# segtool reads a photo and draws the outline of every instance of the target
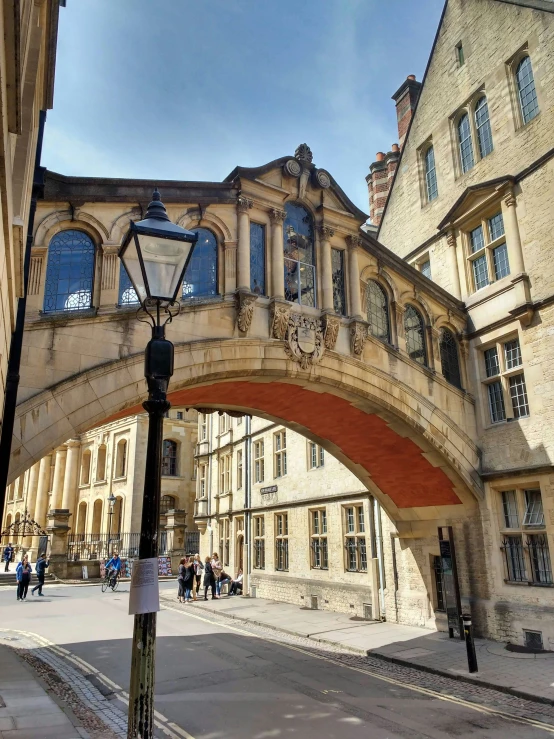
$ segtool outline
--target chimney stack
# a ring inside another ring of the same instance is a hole
[[[422,85],[423,84],[417,81],[415,75],[409,75],[405,81],[398,90],[392,97],[396,104],[399,141],[401,150],[403,147],[408,127],[414,113]]]
[[[382,152],[376,153],[376,160],[370,167],[370,173],[366,178],[369,194],[370,220],[375,225],[379,227],[392,182],[400,157],[400,149],[398,144],[392,144],[391,151],[386,154]]]

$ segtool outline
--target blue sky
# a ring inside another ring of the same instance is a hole
[[[68,0],[66,8],[61,8],[54,108],[48,115],[42,163],[50,169],[69,175],[216,181],[224,178],[236,165],[253,166],[293,153],[299,143],[307,142],[314,153],[314,163],[330,171],[352,200],[367,213],[368,207],[365,177],[377,151],[387,151],[397,139],[396,116],[391,95],[409,74],[423,75],[444,0]]]

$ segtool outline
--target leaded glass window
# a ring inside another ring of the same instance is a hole
[[[433,146],[429,146],[425,155],[425,175],[426,183],[427,199],[429,202],[435,199],[438,195],[438,191],[435,160],[434,151]]]
[[[344,272],[344,251],[337,249],[331,249],[332,265],[333,300],[334,312],[340,315],[346,315],[345,275]]]
[[[506,420],[505,408],[502,389],[502,385],[500,381],[491,382],[487,387],[488,393],[490,414],[492,423],[497,423]]]
[[[512,402],[513,412],[516,419],[529,416],[529,407],[524,374],[518,374],[518,375],[510,377],[509,382],[510,395]]]
[[[383,341],[390,343],[390,329],[387,297],[385,291],[377,282],[370,280],[367,284],[366,292],[367,300],[367,318],[369,325],[369,330],[373,336]]]
[[[429,279],[432,279],[431,270],[430,260],[428,258],[427,260],[421,263],[420,268],[421,273]]]
[[[316,303],[315,284],[315,259],[313,219],[307,209],[300,204],[286,203],[285,208],[286,216],[284,224],[284,268],[285,300],[315,307]]]
[[[504,527],[510,529],[515,529],[519,528],[519,519],[517,505],[516,491],[514,490],[502,491],[502,500],[504,523]]]
[[[472,254],[476,252],[483,248],[485,244],[484,239],[483,230],[482,226],[479,226],[471,231],[470,232],[470,241]]]
[[[522,365],[522,358],[519,340],[517,338],[504,343],[504,350],[507,369],[512,369]]]
[[[135,305],[139,304],[139,299],[132,285],[131,281],[122,261],[120,261],[119,292],[118,304],[121,306],[130,305]]]
[[[53,237],[49,244],[44,301],[44,312],[69,311],[76,311],[89,309],[92,305],[92,295],[95,259],[95,246],[92,240],[86,233],[76,230],[66,230],[60,232]]]
[[[265,226],[257,223],[250,223],[250,267],[251,291],[258,295],[265,295],[266,254],[265,235]]]
[[[475,107],[475,120],[480,157],[485,158],[493,149],[493,142],[489,116],[488,105],[486,97],[482,97],[477,103]]]
[[[446,328],[442,328],[440,335],[440,346],[441,370],[444,377],[448,382],[461,389],[461,377],[458,352],[457,343],[453,333]]]
[[[497,280],[502,278],[510,273],[507,248],[506,244],[502,244],[502,245],[492,250],[495,278]]]
[[[412,306],[408,304],[404,316],[404,326],[407,351],[411,359],[423,365],[427,364],[424,329],[424,323],[421,314]]]
[[[500,369],[498,353],[496,346],[486,350],[485,349],[484,355],[485,361],[486,377],[494,377],[500,373]]]
[[[474,278],[475,288],[477,290],[481,289],[489,284],[487,266],[487,258],[485,254],[472,261]]]
[[[503,217],[501,212],[489,219],[488,220],[489,228],[490,240],[493,241],[503,236],[505,232],[504,230]]]
[[[218,255],[218,246],[216,237],[210,230],[203,228],[193,229],[198,235],[198,240],[194,248],[192,256],[185,273],[182,294],[183,299],[190,298],[215,296],[218,292],[217,279]]]
[[[458,123],[458,137],[462,172],[465,173],[474,166],[474,159],[469,116],[465,113],[460,119]]]
[[[177,444],[172,440],[163,440],[162,475],[167,476],[177,476]]]
[[[526,124],[539,114],[539,109],[532,67],[530,57],[526,56],[519,64],[516,71],[516,79],[522,116],[524,125]]]

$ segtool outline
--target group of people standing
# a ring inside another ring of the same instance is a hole
[[[20,562],[17,563],[16,568],[17,601],[21,601],[25,600],[27,596],[33,570],[27,554],[25,554]],[[38,595],[43,596],[42,590],[44,585],[46,570],[49,566],[49,562],[46,558],[45,554],[40,553],[35,564],[35,571],[38,583],[31,591],[32,596],[38,589]],[[5,571],[9,573],[9,567],[13,554],[13,548],[10,543],[4,550]]]
[[[242,594],[242,568],[234,579],[225,572],[216,552],[211,556],[207,556],[203,563],[198,553],[193,557],[186,557],[182,559],[179,566],[178,581],[178,601],[184,603],[190,603],[197,600],[203,576],[204,600],[208,600],[208,589],[211,589],[211,599],[219,599],[221,595],[221,588],[226,584],[230,585],[228,595],[235,595]]]

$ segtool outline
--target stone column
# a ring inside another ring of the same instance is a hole
[[[238,274],[237,285],[238,289],[250,291],[251,280],[250,277],[250,220],[248,211],[253,205],[253,201],[240,195],[237,202],[238,218],[238,245],[237,258],[238,266],[237,270]]]
[[[28,512],[30,517],[34,518],[34,514],[36,505],[41,462],[36,462],[31,468],[29,475],[28,484],[27,503],[26,503]]]
[[[325,311],[330,311],[334,312],[333,285],[332,276],[332,256],[330,240],[334,234],[334,230],[328,226],[321,224],[319,228],[319,232],[321,241],[321,255],[322,277],[322,309]]]
[[[50,564],[49,571],[61,578],[66,578],[68,573],[67,542],[67,537],[69,530],[68,522],[71,514],[66,511],[55,510],[51,509],[49,513],[46,530],[50,537]]]
[[[73,439],[66,443],[67,452],[63,491],[61,508],[68,511],[74,512],[75,495],[77,486],[77,479],[79,455],[80,443],[78,439]]]
[[[448,255],[449,253],[450,270],[452,278],[452,287],[451,291],[455,298],[461,299],[461,290],[459,270],[457,256],[456,241],[455,232],[451,230],[447,233]]]
[[[224,287],[225,295],[229,296],[235,293],[237,286],[237,241],[226,241],[224,245]]]
[[[50,478],[52,455],[45,455],[40,462],[36,501],[33,518],[43,528],[46,524],[46,517],[48,501],[48,497]]]
[[[284,252],[283,229],[283,222],[286,216],[286,212],[278,209],[272,209],[270,215],[272,225],[271,248],[272,293],[272,297],[277,298],[284,299],[285,295],[284,286]]]
[[[54,474],[52,489],[51,510],[57,510],[61,509],[62,503],[62,495],[67,449],[64,445],[63,447],[57,448],[56,452]]]
[[[360,274],[358,258],[358,249],[361,242],[360,237],[356,235],[351,235],[347,237],[348,248],[348,262],[349,266],[348,275],[348,283],[350,299],[350,315],[354,318],[362,319],[360,283]]]
[[[512,275],[516,275],[525,271],[521,241],[516,211],[516,197],[511,189],[504,197],[502,201],[502,209],[508,254],[509,254],[510,271]]]
[[[190,553],[186,552],[185,536],[186,526],[186,510],[174,509],[167,512],[165,529],[167,532],[167,543],[168,553],[171,558],[172,570],[176,574],[178,571],[178,566],[181,558]]]

